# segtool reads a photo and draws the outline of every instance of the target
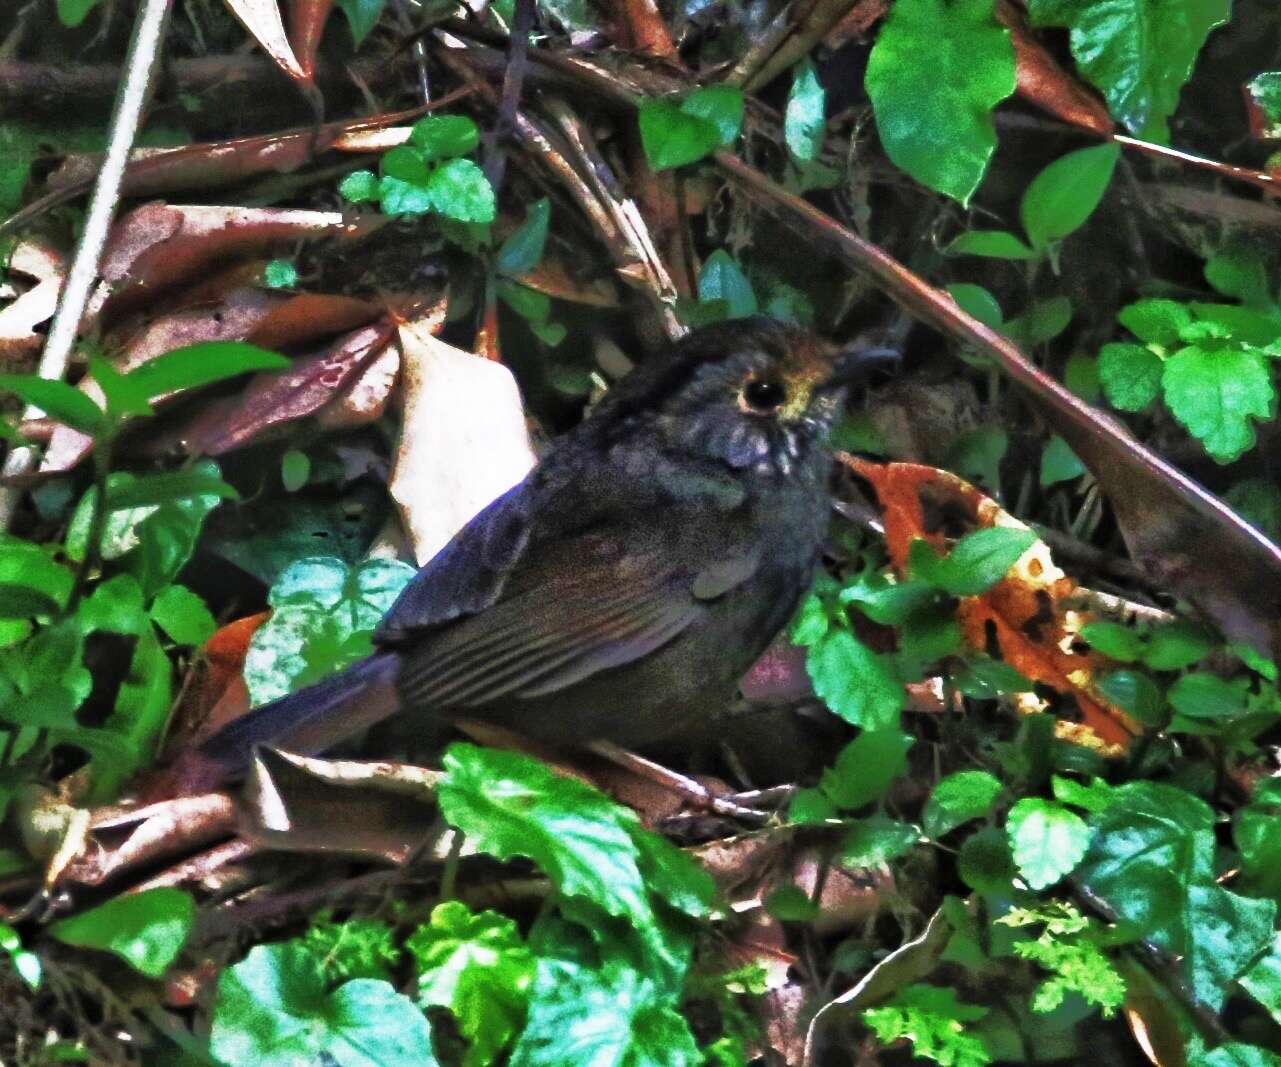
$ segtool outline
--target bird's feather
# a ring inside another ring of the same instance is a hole
[[[372,636],[376,645],[395,646],[413,635],[455,619],[482,611],[499,598],[507,576],[529,541],[531,484],[527,478],[486,506],[408,582]]]

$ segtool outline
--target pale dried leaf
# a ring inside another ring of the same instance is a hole
[[[282,70],[294,80],[302,82],[309,81],[310,77],[300,64],[290,44],[276,0],[226,0],[227,6]]]
[[[420,564],[432,558],[477,512],[523,478],[535,462],[516,383],[506,367],[450,346],[434,337],[429,320],[406,324],[400,328],[404,412],[402,430],[389,486]]]

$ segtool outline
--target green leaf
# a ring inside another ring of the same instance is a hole
[[[1087,473],[1086,468],[1064,439],[1056,435],[1051,437],[1042,454],[1040,468],[1040,484],[1043,489],[1068,481],[1072,481]]]
[[[1098,360],[1098,373],[1105,397],[1112,406],[1125,411],[1139,412],[1146,407],[1159,395],[1164,364],[1162,359],[1148,348],[1130,343],[1107,343],[1100,350]]]
[[[296,266],[291,260],[280,258],[268,261],[263,270],[263,283],[266,287],[276,289],[292,289],[298,286],[298,275]]]
[[[1214,634],[1198,623],[1180,620],[1157,627],[1150,633],[1147,648],[1143,655],[1143,662],[1151,669],[1161,671],[1174,671],[1183,669],[1194,664],[1210,653],[1217,643]]]
[[[1059,336],[1071,322],[1074,313],[1070,299],[1064,295],[1044,300],[1036,301],[1023,313],[1007,322],[1005,332],[1019,343],[1029,347],[1045,343]]]
[[[1016,81],[1014,51],[1009,32],[994,19],[992,0],[904,0],[893,6],[870,53],[865,80],[883,146],[891,160],[921,183],[966,205],[980,182],[997,143],[990,110],[1013,93]]]
[[[419,1005],[447,1007],[458,1020],[459,1028],[470,1044],[464,1059],[465,1067],[479,1067],[491,1063],[522,1027],[535,971],[535,960],[513,920],[494,911],[473,912],[462,902],[451,901],[435,906],[427,923],[418,927],[404,945],[416,962]]]
[[[136,547],[124,556],[123,561],[138,579],[147,595],[152,596],[166,585],[170,584],[192,555],[205,518],[221,502],[219,496],[208,493],[171,500],[155,508],[111,513],[108,517],[108,527],[119,516],[143,516],[134,520],[131,529],[136,539]],[[206,459],[199,462],[191,469],[217,475],[218,467],[214,461]]]
[[[956,772],[945,777],[936,784],[927,801],[922,814],[924,833],[933,838],[940,838],[953,829],[973,819],[984,817],[989,813],[1003,789],[999,780],[986,771],[971,770]]]
[[[825,93],[812,60],[807,57],[796,66],[784,113],[784,137],[788,150],[795,159],[805,162],[811,162],[817,159],[822,148],[825,126]]]
[[[1167,698],[1176,711],[1190,718],[1211,720],[1226,718],[1245,709],[1245,698],[1241,685],[1230,683],[1209,672],[1192,672],[1181,677],[1168,689]]]
[[[351,172],[339,183],[339,193],[348,201],[354,203],[370,202],[379,199],[380,195],[379,177],[371,171],[365,170]]]
[[[962,310],[985,325],[995,329],[1000,328],[1004,321],[1003,312],[997,300],[989,290],[982,286],[970,283],[953,283],[946,286],[946,290]]]
[[[1203,1052],[1190,1058],[1187,1067],[1281,1067],[1281,1057],[1275,1053],[1256,1046],[1240,1042],[1227,1042],[1210,1051]]]
[[[435,210],[435,201],[424,185],[404,181],[388,174],[379,179],[378,193],[381,211],[388,216],[419,216],[427,214]]]
[[[1164,699],[1160,690],[1149,676],[1140,671],[1124,669],[1107,672],[1098,679],[1097,686],[1102,695],[1138,720],[1141,724],[1151,727],[1164,726]]]
[[[1220,463],[1228,463],[1238,458],[1255,444],[1255,432],[1251,419],[1272,419],[1275,409],[1275,395],[1267,358],[1257,349],[1227,347],[1209,351],[1189,345],[1171,356],[1163,369],[1162,382],[1166,404],[1179,422],[1202,443],[1208,453]]]
[[[1239,983],[1243,989],[1267,1010],[1275,1022],[1281,1022],[1281,935],[1278,935],[1271,947],[1255,964],[1240,977]]]
[[[1255,787],[1252,801],[1238,810],[1233,823],[1233,838],[1240,856],[1244,874],[1243,885],[1251,894],[1281,898],[1281,807],[1275,797],[1269,795],[1264,787],[1268,780]],[[1277,969],[1281,974],[1281,960],[1277,961]]]
[[[1247,478],[1232,485],[1223,499],[1244,519],[1274,541],[1281,539],[1281,488],[1265,478]]]
[[[1095,650],[1119,662],[1131,663],[1141,659],[1146,642],[1135,630],[1128,626],[1110,621],[1097,621],[1088,623],[1081,628],[1081,637]]]
[[[343,981],[353,978],[389,979],[401,956],[397,943],[401,938],[387,923],[379,919],[350,916],[339,921],[333,920],[328,913],[323,912],[313,919],[299,941],[321,962],[324,975],[330,981]]]
[[[384,8],[385,0],[337,0],[338,5],[346,17],[353,36],[355,45],[359,47],[378,21]]]
[[[697,1067],[704,1062],[685,1019],[651,982],[632,969],[612,963],[597,971],[570,961],[540,958],[530,1001],[528,1021],[510,1058],[511,1067],[568,1067],[572,1065],[618,1065],[622,1067]]]
[[[1271,294],[1267,266],[1257,247],[1250,243],[1242,241],[1229,241],[1219,252],[1208,259],[1204,271],[1207,282],[1219,292],[1239,300],[1246,305],[1268,310],[1274,307]]]
[[[766,909],[774,918],[787,922],[810,922],[819,915],[819,908],[817,903],[799,887],[793,884],[785,884],[771,891],[764,901]]]
[[[328,1056],[341,1067],[436,1067],[427,1020],[409,998],[397,993],[389,982],[372,979],[353,979],[327,995],[318,960],[297,942],[255,946],[242,961],[221,973],[210,1038],[210,1050],[219,1061],[229,1064],[311,1065]]]
[[[0,620],[28,619],[38,616],[52,616],[58,614],[60,604],[43,591],[24,584],[0,582]]]
[[[0,582],[9,589],[10,607],[30,606],[36,602],[29,600],[30,595],[37,595],[42,602],[52,601],[54,614],[65,606],[74,583],[74,575],[66,565],[54,559],[51,549],[15,538],[0,535]],[[24,614],[7,617],[28,617]]]
[[[496,287],[498,296],[515,312],[532,324],[547,322],[552,308],[550,298],[543,293],[507,279],[499,279]]]
[[[837,809],[819,788],[801,788],[794,794],[788,806],[788,821],[798,825],[817,825],[838,817]]]
[[[1007,835],[1001,828],[986,825],[968,836],[962,843],[957,860],[957,873],[966,886],[978,893],[1008,898],[1014,893],[1015,869]]]
[[[902,684],[895,678],[887,660],[862,644],[847,630],[832,630],[808,649],[807,669],[817,694],[831,710],[847,722],[874,731],[897,727],[905,695]]]
[[[454,743],[444,756],[445,778],[437,791],[442,812],[448,821],[466,834],[471,845],[500,859],[529,858],[544,871],[562,896],[583,898],[610,915],[626,919],[648,948],[661,955],[667,952],[651,902],[651,893],[704,914],[712,896],[710,879],[694,875],[689,864],[678,864],[669,852],[651,843],[635,815],[588,785],[556,774],[528,756]]]
[[[1092,814],[1103,811],[1112,801],[1112,787],[1103,779],[1094,776],[1087,785],[1058,775],[1052,775],[1051,782],[1055,798],[1062,803],[1079,807]]]
[[[120,957],[137,971],[151,978],[160,978],[176,958],[186,941],[195,921],[195,903],[190,895],[177,889],[164,887],[151,889],[114,898],[97,907],[56,923],[50,929],[51,934],[65,944],[111,952]]]
[[[101,0],[57,0],[56,10],[59,20],[65,27],[72,28],[79,26]]]
[[[730,254],[723,249],[717,249],[708,256],[704,262],[698,278],[698,293],[700,302],[724,300],[728,307],[728,318],[746,317],[756,313],[758,309],[757,300],[750,283],[738,264]]]
[[[841,590],[838,599],[841,605],[854,605],[871,620],[882,625],[900,625],[938,600],[938,591],[926,583],[913,580],[890,582],[885,575],[871,574],[862,576],[854,583]]]
[[[159,592],[151,605],[150,613],[154,622],[178,645],[191,646],[202,645],[216,630],[216,622],[202,598],[184,586],[172,584]]]
[[[1085,918],[1070,904],[1051,902],[1042,907],[1033,909],[1014,908],[995,921],[1005,926],[1018,927],[1045,923],[1045,928],[1035,940],[1018,940],[1012,946],[1014,956],[1034,962],[1052,973],[1053,977],[1042,983],[1034,995],[1031,1008],[1038,1013],[1054,1012],[1060,1008],[1067,993],[1076,993],[1087,1002],[1100,1007],[1105,1018],[1112,1016],[1125,1001],[1127,989],[1124,979],[1099,947],[1097,940],[1102,934],[1096,922]]]
[[[433,208],[443,216],[462,222],[487,223],[495,219],[496,209],[494,191],[483,171],[477,164],[467,159],[452,159],[432,169],[424,189]]]
[[[1261,135],[1269,140],[1281,137],[1281,72],[1271,71],[1259,74],[1245,85],[1251,99],[1261,112],[1263,119]]]
[[[137,635],[147,621],[144,592],[138,582],[131,574],[120,574],[97,584],[89,595],[80,604],[76,613],[76,620],[86,631],[103,631],[127,635]]]
[[[913,743],[913,738],[894,729],[866,730],[842,749],[832,767],[824,771],[821,781],[822,792],[838,807],[853,810],[879,799],[887,792],[891,782],[905,769],[907,753]]]
[[[15,394],[26,403],[38,407],[50,417],[90,436],[100,436],[108,427],[105,414],[86,394],[64,382],[40,377],[36,375],[0,375],[0,390]]]
[[[509,236],[500,248],[496,261],[496,268],[498,272],[514,278],[527,273],[535,268],[542,259],[549,226],[550,214],[550,201],[545,196],[527,207],[525,222]]]
[[[720,132],[713,123],[688,113],[677,106],[664,100],[652,100],[641,103],[639,110],[639,122],[642,144],[649,165],[656,171],[682,166],[701,160],[720,146]]]
[[[1069,357],[1064,369],[1064,383],[1073,393],[1090,403],[1097,403],[1101,390],[1101,384],[1097,358],[1077,353]]]
[[[420,151],[422,160],[428,162],[444,159],[451,159],[465,155],[475,149],[479,143],[479,131],[477,125],[470,117],[459,115],[426,115],[415,122],[411,130],[410,143]]]
[[[1024,797],[1012,807],[1007,818],[1007,831],[1015,864],[1023,880],[1035,891],[1047,888],[1072,871],[1085,855],[1091,832],[1079,815],[1060,805],[1037,797]]]
[[[173,666],[152,629],[144,628],[137,636],[128,672],[117,693],[113,711],[104,725],[106,730],[125,741],[132,755],[129,759],[94,760],[92,801],[99,802],[114,797],[125,780],[149,760],[168,720],[173,700]]]
[[[1009,440],[1005,430],[981,428],[960,435],[956,438],[947,454],[946,468],[953,470],[962,477],[978,481],[992,491],[1000,494],[1000,465],[1008,446]]]
[[[1031,692],[1034,687],[1033,683],[1012,666],[1004,662],[980,656],[967,662],[963,671],[956,676],[955,683],[960,692],[975,699],[993,699],[1003,693]]]
[[[108,361],[93,355],[88,361],[89,373],[101,389],[105,398],[109,418],[116,419],[129,415],[148,416],[154,413],[145,389],[117,370]]]
[[[305,486],[309,479],[311,471],[311,461],[306,453],[296,449],[290,449],[284,453],[281,459],[281,482],[286,491],[291,493],[296,492]]]
[[[1021,216],[1024,228],[1033,247],[1039,250],[1067,236],[1084,224],[1096,208],[1109,184],[1120,152],[1119,145],[1108,143],[1070,152],[1050,164],[1035,177],[1025,193],[1021,203]]]
[[[409,144],[393,147],[380,158],[379,173],[385,178],[391,178],[420,188],[425,186],[430,173],[422,151]]]
[[[1029,247],[1018,236],[1006,231],[984,231],[980,230],[963,232],[949,244],[944,250],[947,255],[957,255],[966,254],[992,258],[1016,260],[1030,260],[1038,258],[1038,252]]]
[[[718,147],[729,147],[737,140],[741,128],[744,109],[744,99],[741,89],[721,84],[697,88],[684,98],[679,105],[680,111],[712,125],[717,133]]]
[[[254,705],[267,702],[330,674],[369,653],[368,638],[415,570],[399,561],[371,559],[353,567],[334,557],[312,557],[294,562],[280,576],[267,597],[274,610],[271,618],[254,632],[245,661],[244,676]]]
[[[1193,324],[1192,314],[1188,307],[1171,300],[1155,298],[1141,300],[1122,309],[1118,314],[1118,321],[1144,342],[1167,349],[1179,343],[1182,332]]]
[[[1184,959],[1195,995],[1217,1012],[1231,984],[1271,942],[1276,906],[1273,902],[1247,899],[1216,884],[1214,814],[1206,803],[1170,785],[1140,781],[1115,788],[1111,805],[1089,820],[1094,836],[1077,876],[1089,890],[1099,895],[1121,919],[1135,924],[1157,947]]]
[[[1198,54],[1210,30],[1228,20],[1231,0],[1131,0],[1118,4],[1102,4],[1089,0],[1029,0],[1028,9],[1033,24],[1069,27],[1070,46],[1079,70],[1105,96],[1112,114],[1140,138],[1166,143],[1166,122],[1177,106],[1180,91],[1191,73]]]
[[[255,345],[239,341],[214,341],[197,343],[168,352],[128,373],[125,377],[132,384],[142,388],[151,399],[168,393],[197,388],[228,379],[247,372],[281,370],[290,367],[290,361],[285,357]]]
[[[882,1044],[889,1045],[905,1039],[911,1042],[913,1054],[917,1057],[933,1060],[947,1067],[982,1067],[994,1061],[983,1041],[975,1034],[967,1033],[963,1024],[983,1018],[989,1009],[959,1001],[953,989],[925,984],[913,984],[896,990],[881,1006],[863,1010],[862,1019]]]
[[[181,471],[140,475],[108,482],[105,506],[108,512],[139,509],[197,497],[224,499],[238,499],[239,493],[222,479],[216,468],[202,465]]]
[[[8,957],[15,971],[31,990],[39,989],[43,975],[43,969],[39,957],[32,952],[23,948],[20,936],[14,928],[6,923],[0,922],[0,948]]]
[[[938,557],[928,542],[917,539],[909,547],[909,567],[914,577],[931,584],[954,596],[974,596],[985,592],[1003,578],[1019,559],[1037,540],[1035,532],[1023,528],[996,526],[973,531],[961,538],[946,557]]]
[[[532,332],[544,346],[554,348],[563,342],[568,332],[567,328],[563,323],[547,321],[543,322],[530,322],[529,326]]]
[[[894,820],[878,814],[851,823],[839,846],[841,862],[849,867],[862,868],[882,865],[902,856],[920,839],[921,831],[914,825]]]

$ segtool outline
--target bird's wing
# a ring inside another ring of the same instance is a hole
[[[519,563],[497,599],[482,613],[464,618],[433,633],[417,647],[407,649],[397,686],[408,703],[441,707],[475,707],[506,698],[531,698],[562,690],[597,673],[635,661],[665,645],[706,613],[708,603],[748,579],[758,567],[754,555],[691,564],[688,552],[673,551],[674,546],[651,542],[619,548],[605,532],[589,531],[579,535],[534,545]]]
[[[530,533],[531,482],[527,478],[489,504],[455,535],[453,539],[419,570],[398,596],[372,636],[376,645],[395,646],[423,631],[482,610],[498,599],[507,577],[525,549]]]

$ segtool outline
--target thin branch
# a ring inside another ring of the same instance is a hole
[[[521,96],[523,84],[529,61],[529,38],[533,28],[535,9],[535,0],[516,0],[512,29],[509,42],[501,96],[493,126],[487,135],[485,173],[496,193],[501,188],[505,170],[506,156],[502,143],[513,127]]]
[[[71,354],[119,201],[120,191],[130,153],[140,128],[159,60],[170,8],[170,0],[144,0],[136,19],[125,66],[125,77],[118,94],[104,159],[88,208],[83,234],[73,260],[38,368],[39,376],[60,381],[66,376]],[[6,458],[2,473],[7,479],[32,472],[40,456],[34,447],[15,448]],[[8,529],[18,500],[18,490],[0,489],[0,529]],[[29,407],[24,417],[37,418],[43,413]]]

